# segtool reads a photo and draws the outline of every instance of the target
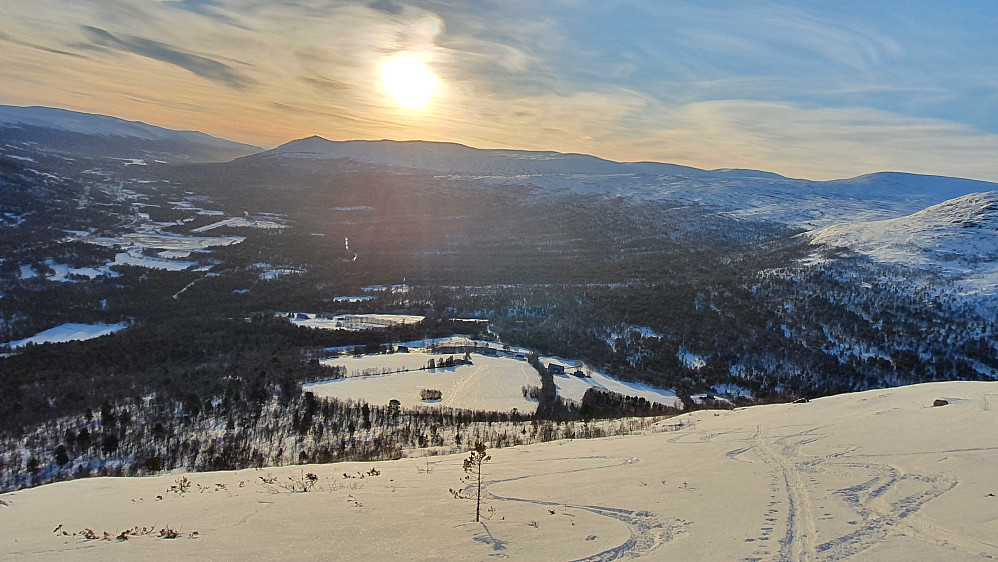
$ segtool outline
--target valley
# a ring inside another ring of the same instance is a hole
[[[998,557],[998,113],[998,13],[993,2],[578,2],[132,0],[0,2],[0,560],[516,560],[605,562],[630,559],[762,562],[988,560]]]
[[[82,132],[39,123],[1,126],[0,185],[3,195],[0,331],[5,402],[0,404],[4,490],[90,474],[153,474],[163,470],[231,469],[309,461],[392,458],[422,447],[462,448],[456,437],[491,421],[510,424],[494,441],[511,444],[582,434],[581,428],[543,425],[624,416],[663,416],[693,409],[733,407],[940,380],[993,380],[997,372],[994,183],[891,173],[820,183],[747,170],[706,170],[654,163],[619,163],[576,154],[479,150],[447,143],[401,142],[336,143],[315,137],[232,159],[226,151],[204,164],[170,150],[196,151],[192,139],[131,141],[119,123],[87,115],[106,140],[73,144]],[[473,356],[471,364],[396,374],[436,359],[415,343],[456,336],[513,354],[508,357]],[[92,325],[78,335],[48,336],[50,329]],[[384,353],[407,342],[414,348],[409,355]],[[443,392],[437,402],[419,397],[423,389]],[[568,367],[568,374],[546,372],[552,362]],[[517,438],[515,423],[535,424]],[[570,374],[582,364],[589,378]]]

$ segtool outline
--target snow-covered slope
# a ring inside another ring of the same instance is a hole
[[[977,560],[998,557],[998,483],[994,471],[998,453],[998,383],[949,382],[820,398],[809,403],[762,406],[723,412],[700,411],[661,421],[654,432],[606,439],[565,441],[487,451],[493,456],[483,469],[485,521],[473,524],[474,500],[456,499],[449,489],[471,493],[461,466],[468,453],[436,457],[140,478],[95,478],[59,483],[0,495],[0,558],[21,560],[166,559],[427,559],[604,560],[639,557],[654,560]],[[316,475],[313,491],[292,494],[293,481]],[[948,405],[932,407],[936,399],[948,400]],[[177,538],[159,536],[171,528]]]
[[[129,137],[151,140],[161,140],[182,141],[235,148],[239,147],[258,150],[258,147],[238,143],[215,137],[196,131],[180,131],[163,128],[136,121],[128,121],[114,117],[76,112],[62,109],[36,106],[26,107],[0,105],[0,124],[11,125],[26,125],[91,135]]]
[[[845,247],[869,256],[878,261],[937,270],[952,278],[960,278],[976,287],[979,292],[998,295],[998,190],[961,196],[927,208],[911,215],[895,219],[869,222],[853,222],[836,225],[812,233],[812,243]]]
[[[0,347],[9,346],[12,350],[30,344],[57,343],[86,340],[95,338],[120,331],[128,327],[127,322],[121,322],[109,325],[103,323],[89,324],[67,323],[41,332],[31,337],[1,344]]]
[[[594,194],[651,201],[665,200],[708,205],[732,216],[795,224],[807,229],[819,228],[845,221],[889,219],[907,215],[952,198],[971,193],[998,189],[997,184],[966,179],[887,172],[834,181],[821,182],[788,178],[767,172],[735,169],[706,170],[670,164],[648,162],[620,163],[585,155],[527,151],[474,149],[460,144],[417,141],[356,141],[334,142],[316,136],[291,142],[250,158],[256,162],[277,158],[290,163],[305,160],[333,167],[336,159],[347,159],[364,163],[422,170],[445,175],[479,179],[495,183],[529,184],[539,187],[548,195]]]
[[[215,156],[226,159],[259,152],[261,148],[214,137],[198,131],[177,131],[134,121],[128,121],[114,117],[76,112],[62,109],[36,106],[26,107],[0,105],[0,139],[33,142],[52,148],[67,149],[73,152],[120,150],[139,141],[142,149],[174,153],[185,152],[196,161]]]

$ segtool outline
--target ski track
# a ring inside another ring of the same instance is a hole
[[[555,459],[548,459],[544,462],[571,460],[575,461],[599,459],[614,462],[601,466],[582,468],[522,476],[499,480],[483,482],[483,490],[491,500],[526,503],[548,507],[560,507],[580,510],[618,521],[627,526],[630,532],[630,538],[620,545],[578,560],[577,562],[602,562],[626,558],[634,558],[650,553],[686,530],[691,523],[676,519],[664,522],[654,513],[647,511],[636,511],[627,509],[593,505],[571,504],[567,503],[499,495],[489,490],[490,486],[534,478],[600,470],[638,463],[638,459],[633,457],[627,458],[595,456]],[[467,493],[472,493],[474,488],[470,485],[465,489]]]
[[[753,463],[748,457],[755,456],[770,468],[770,501],[764,514],[759,536],[745,541],[759,543],[757,549],[743,560],[754,562],[766,560],[789,562],[817,560],[832,561],[861,558],[863,552],[879,544],[890,535],[902,533],[928,543],[942,545],[975,557],[990,558],[998,556],[998,544],[969,537],[937,526],[918,513],[924,505],[954,489],[958,482],[939,475],[906,474],[898,467],[862,460],[879,455],[854,455],[848,450],[817,458],[801,458],[799,448],[823,438],[820,426],[775,438],[767,437],[759,425],[750,437],[740,440],[745,445],[726,452],[725,457],[737,462]],[[844,502],[857,516],[854,531],[820,542],[812,505],[816,498],[809,489],[817,489],[820,477],[831,475],[857,477],[857,484],[828,492],[822,502],[835,498]],[[777,542],[778,550],[774,553],[770,547],[773,536],[780,526],[786,526],[783,535]],[[777,523],[782,515],[783,525]]]
[[[810,497],[794,459],[800,446],[819,439],[808,434],[819,429],[815,428],[798,434],[776,439],[775,444],[782,446],[782,451],[777,452],[767,443],[761,427],[756,431],[756,441],[759,451],[770,465],[778,465],[778,474],[781,474],[787,500],[786,533],[779,541],[780,548],[776,559],[781,561],[815,560],[816,556],[814,545],[815,529],[810,502]]]

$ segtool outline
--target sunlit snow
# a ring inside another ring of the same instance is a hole
[[[12,348],[18,348],[29,344],[58,343],[79,340],[88,340],[119,331],[124,329],[129,325],[124,322],[114,324],[87,324],[67,323],[41,332],[31,337],[5,343]]]

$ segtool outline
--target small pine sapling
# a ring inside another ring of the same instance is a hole
[[[463,467],[464,471],[476,479],[476,507],[475,522],[480,522],[481,490],[482,465],[491,460],[491,456],[486,454],[486,447],[482,442],[476,441],[474,449],[470,454],[468,458],[464,460]]]

